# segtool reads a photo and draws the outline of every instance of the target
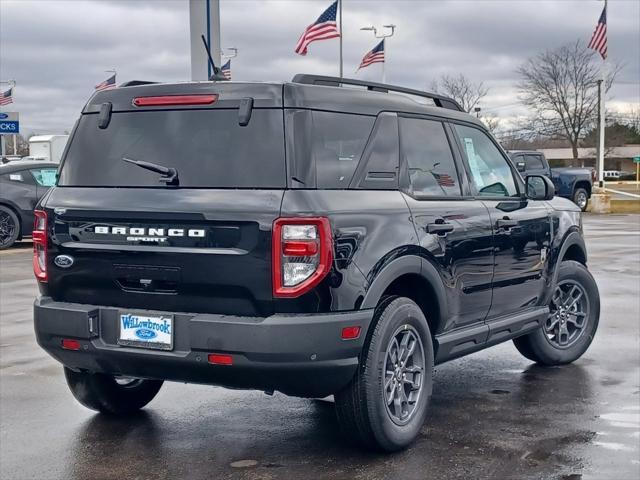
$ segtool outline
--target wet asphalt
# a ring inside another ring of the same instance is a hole
[[[585,216],[590,268],[599,284],[602,300],[602,313],[597,337],[585,356],[570,366],[541,369],[520,355],[510,342],[437,367],[429,416],[415,444],[406,451],[390,455],[364,453],[344,441],[330,403],[255,392],[233,391],[215,387],[166,383],[156,399],[138,415],[124,419],[107,418],[80,407],[68,391],[59,365],[38,348],[33,335],[31,305],[37,290],[31,272],[29,245],[0,253],[0,479],[224,479],[320,478],[343,479],[553,479],[572,480],[587,479],[640,480],[640,215]]]

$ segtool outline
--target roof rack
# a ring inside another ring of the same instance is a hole
[[[352,85],[366,87],[367,90],[387,93],[390,92],[397,92],[432,99],[436,106],[453,110],[464,111],[454,99],[448,97],[433,93],[397,86],[380,83],[359,80],[328,76],[323,76],[308,74],[296,74],[291,82],[298,83],[316,85],[333,86],[338,87],[342,85]]]

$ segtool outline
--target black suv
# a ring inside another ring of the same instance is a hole
[[[392,451],[408,446],[422,427],[432,390],[433,366],[511,339],[523,356],[547,366],[573,362],[585,352],[596,333],[599,317],[599,290],[587,269],[580,210],[566,199],[554,198],[553,185],[544,175],[522,179],[507,156],[479,121],[461,111],[455,101],[437,95],[380,84],[298,74],[290,83],[209,82],[174,84],[133,83],[93,95],[83,110],[63,157],[57,184],[42,200],[35,216],[33,265],[42,295],[35,302],[35,328],[39,344],[62,364],[70,390],[85,407],[112,414],[127,414],[148,404],[166,380],[217,385],[307,397],[335,396],[336,412],[346,434],[370,448]]]

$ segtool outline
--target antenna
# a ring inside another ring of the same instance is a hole
[[[222,74],[219,68],[215,64],[213,60],[209,46],[206,40],[204,35],[200,35],[202,40],[210,63],[212,67],[213,72],[209,80],[216,81],[226,81],[226,78]]]

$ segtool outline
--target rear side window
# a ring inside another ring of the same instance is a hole
[[[538,155],[525,155],[526,169],[527,170],[536,170],[543,169],[544,167],[542,160],[542,158]]]
[[[316,178],[317,188],[325,188],[346,189],[349,185],[357,167],[375,121],[375,117],[328,112],[313,111],[312,116],[313,127],[312,132],[312,152],[316,169]]]
[[[123,161],[123,157],[139,161],[145,161],[177,169],[181,187],[240,188],[283,188],[286,184],[283,121],[283,110],[255,108],[248,126],[238,125],[238,109],[148,111],[140,112],[114,112],[107,129],[98,129],[98,114],[86,114],[80,119],[60,172],[58,186],[137,187],[163,187],[158,174]]]
[[[36,182],[39,186],[50,187],[54,186],[56,182],[57,169],[49,168],[44,169],[32,169],[31,172]]]
[[[461,196],[461,191],[453,155],[442,122],[415,118],[400,118],[399,126],[400,130],[401,154],[409,172],[411,193],[417,196]]]

